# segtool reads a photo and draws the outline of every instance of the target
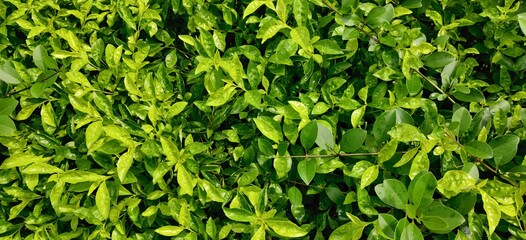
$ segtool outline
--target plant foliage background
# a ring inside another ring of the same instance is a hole
[[[137,0],[48,0],[30,1],[8,0],[0,2],[0,236],[4,239],[256,239],[284,238],[328,239],[524,239],[526,223],[524,218],[526,113],[525,51],[526,7],[522,1],[504,0],[459,1],[383,0],[368,1],[346,0]]]

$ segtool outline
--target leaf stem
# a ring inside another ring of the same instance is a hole
[[[414,71],[421,77],[427,81],[429,83],[436,89],[441,93],[446,95],[449,101],[450,101],[454,104],[456,104],[456,102],[447,94],[430,79],[419,71],[420,70],[415,69],[411,69]]]
[[[374,152],[370,153],[343,153],[329,154],[311,155],[305,154],[307,155],[302,155],[282,156],[270,156],[267,158],[273,158],[271,159],[278,158],[317,158],[336,157],[348,157],[367,156],[375,156],[379,154],[379,152]],[[405,153],[405,151],[401,151],[403,152],[396,152],[399,153]]]
[[[47,77],[33,83],[28,86],[25,87],[19,90],[13,92],[13,91],[10,92],[6,94],[6,97],[8,97],[21,92],[25,91],[29,89],[33,86],[33,84],[40,82],[43,82],[49,79],[62,72],[65,68],[61,68],[63,69],[58,69],[60,70]]]

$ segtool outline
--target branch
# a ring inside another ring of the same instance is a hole
[[[443,94],[445,94],[447,96],[448,100],[452,102],[454,104],[456,104],[456,102],[447,94],[430,79],[419,71],[420,70],[415,69],[411,69],[414,71],[420,76],[426,80],[428,82],[436,89]]]
[[[307,155],[302,155],[282,156],[269,156],[268,158],[272,159],[279,158],[318,158],[337,157],[348,157],[367,156],[375,156],[379,154],[379,152],[373,152],[371,153],[343,153],[331,154],[311,155],[305,154]],[[405,151],[401,151],[403,152],[395,152],[398,153],[405,153]]]

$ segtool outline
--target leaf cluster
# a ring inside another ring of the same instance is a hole
[[[526,190],[526,85],[522,77],[526,71],[526,5],[516,0],[445,1],[431,0],[369,1],[347,0],[113,0],[33,1],[9,0],[0,3],[0,239],[265,239],[278,238],[327,239],[526,239],[524,197]]]

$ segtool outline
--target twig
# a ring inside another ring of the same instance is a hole
[[[436,89],[443,94],[445,94],[447,96],[448,100],[452,102],[454,104],[456,104],[456,102],[447,94],[430,79],[419,71],[420,70],[415,69],[411,69],[415,72],[420,76],[426,80],[428,82]]]
[[[291,181],[293,180],[289,181],[286,182],[288,182],[296,185],[300,185],[310,187],[321,189],[324,189],[324,187],[312,185],[307,185],[307,184],[295,181]]]
[[[484,162],[479,158],[470,154],[470,155],[474,157],[476,163],[483,166],[483,167],[491,172],[496,175],[500,177],[502,177],[502,175],[495,169],[490,166]],[[450,135],[450,133],[446,132],[445,135],[454,141],[458,146],[463,147],[463,146],[455,137]]]
[[[341,153],[331,154],[311,155],[307,155],[309,154],[303,155],[281,156],[269,156],[268,158],[274,159],[275,158],[318,158],[337,157],[348,157],[367,156],[375,156],[379,154],[379,152],[372,152],[370,153]],[[395,152],[398,153],[405,153],[405,151],[401,151],[403,152]]]
[[[35,83],[42,82],[46,81],[62,72],[65,69],[63,68],[49,76],[33,83],[32,84],[21,89],[16,91],[7,93],[6,96],[8,97],[13,95],[27,90],[31,88]]]

